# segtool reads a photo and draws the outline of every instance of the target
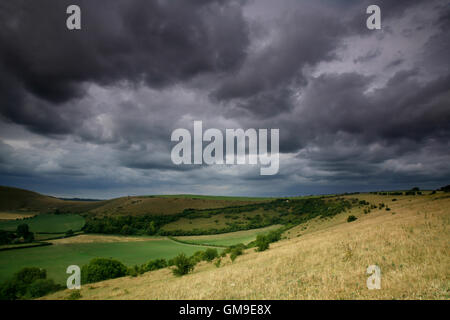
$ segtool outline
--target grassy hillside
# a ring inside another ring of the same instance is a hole
[[[51,213],[58,209],[61,212],[69,212],[74,213],[85,212],[103,204],[103,202],[68,201],[48,196],[42,195],[38,193],[26,190],[10,187],[0,186],[0,212],[7,213],[31,213],[35,214],[46,213]]]
[[[22,215],[33,214],[52,213],[56,211],[62,213],[82,213],[97,216],[114,216],[129,215],[133,216],[146,215],[169,215],[179,213],[186,209],[200,209],[219,208],[242,205],[258,202],[264,202],[270,200],[266,198],[231,197],[213,196],[177,195],[145,196],[130,196],[100,201],[86,201],[64,200],[21,189],[9,187],[0,186],[0,219],[10,219],[14,216],[19,219]]]
[[[125,277],[83,286],[81,290],[82,299],[365,299],[449,299],[450,285],[450,213],[450,195],[441,193],[431,195],[399,196],[360,194],[358,198],[378,207],[367,213],[369,205],[355,206],[349,211],[323,219],[316,218],[299,225],[285,233],[285,239],[272,244],[269,250],[259,253],[250,248],[233,262],[227,257],[219,268],[205,262],[197,265],[193,273],[182,277],[174,277],[168,268],[147,273],[136,278]],[[382,269],[381,290],[368,290],[366,286],[366,268],[374,263]],[[62,299],[69,295],[69,291],[61,291],[45,298]],[[352,213],[358,220],[348,223],[346,218]]]
[[[143,196],[123,197],[114,199],[107,201],[100,206],[89,211],[90,214],[94,214],[98,216],[125,215],[131,215],[133,216],[149,214],[158,215],[169,215],[179,213],[186,209],[196,209],[219,208],[238,205],[243,205],[255,202],[247,198],[225,197],[192,196],[184,195],[177,196],[173,195],[171,196]],[[259,201],[265,201],[264,198]]]

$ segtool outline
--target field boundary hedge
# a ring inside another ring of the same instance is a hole
[[[53,244],[49,242],[34,242],[34,244],[30,244],[22,246],[18,245],[15,248],[13,244],[11,247],[0,248],[0,251],[16,250],[28,248],[40,247],[45,246],[49,246]]]
[[[84,234],[85,233],[81,231],[77,231],[77,232],[71,235],[64,235],[50,238],[44,239],[42,240],[49,241],[47,240],[52,240],[63,239],[72,237]],[[36,233],[39,234],[50,234],[50,235],[54,233]],[[61,233],[56,233],[59,234]]]
[[[226,248],[229,246],[221,245],[215,245],[205,244],[195,243],[183,240],[177,239],[175,237],[169,236],[167,238],[175,242],[182,243],[180,244],[185,244],[197,246],[210,247],[222,248]]]

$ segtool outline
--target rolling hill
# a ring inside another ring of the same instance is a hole
[[[348,212],[339,214],[327,219],[312,219],[285,232],[284,239],[272,244],[268,250],[261,253],[249,248],[233,262],[227,256],[219,268],[210,263],[203,262],[197,265],[192,273],[182,277],[175,277],[169,268],[148,272],[135,278],[124,277],[82,286],[81,299],[449,299],[450,281],[450,229],[450,195],[442,193],[424,195],[406,196],[359,194],[358,198],[378,206],[368,212],[367,206],[355,206]],[[365,271],[369,265],[378,265],[382,270],[381,290],[368,290],[366,284],[368,276]],[[71,293],[67,290],[44,297],[48,299],[64,299]],[[355,215],[357,221],[347,222],[349,214]]]
[[[67,201],[53,197],[40,194],[35,192],[17,188],[2,186],[0,186],[0,212],[31,213],[35,214],[46,213],[52,213],[59,209],[62,212],[70,211],[74,213],[85,211],[102,204],[102,202]]]
[[[0,186],[0,212],[9,213],[35,214],[52,213],[56,211],[60,213],[83,213],[91,215],[100,216],[132,215],[134,216],[150,214],[161,215],[169,215],[181,212],[186,209],[195,209],[218,208],[241,205],[257,202],[269,201],[265,198],[225,197],[208,196],[180,195],[142,196],[131,196],[99,201],[64,200],[30,191],[12,187]]]

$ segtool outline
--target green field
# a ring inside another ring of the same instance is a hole
[[[21,249],[0,252],[0,282],[6,280],[23,267],[38,267],[46,269],[48,277],[55,280],[59,283],[64,284],[67,278],[65,271],[69,265],[77,265],[81,266],[88,263],[92,259],[97,257],[112,258],[119,260],[128,266],[145,263],[153,259],[161,258],[170,259],[183,252],[187,255],[191,255],[198,250],[205,250],[205,248],[200,246],[182,244],[169,240],[164,239],[160,240],[141,241],[125,242],[95,243],[81,243],[53,245],[44,247]]]
[[[257,235],[266,233],[270,231],[275,230],[281,227],[281,225],[273,225],[268,227],[228,233],[222,234],[211,235],[189,236],[181,236],[174,238],[181,241],[188,242],[194,244],[198,244],[224,246],[229,246],[234,245],[240,243],[248,244],[256,239]]]
[[[84,226],[85,222],[84,218],[78,215],[65,214],[63,215],[43,214],[31,218],[19,220],[0,220],[0,230],[15,231],[18,225],[24,223],[28,224],[30,231],[37,233],[63,233],[69,230],[78,231]]]

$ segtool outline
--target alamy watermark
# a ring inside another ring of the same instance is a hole
[[[189,130],[181,128],[174,130],[171,135],[171,141],[179,142],[173,148],[171,152],[171,159],[174,164],[178,165],[182,164],[233,165],[235,164],[240,165],[260,165],[260,175],[274,175],[278,173],[279,169],[279,129],[270,129],[270,155],[268,151],[268,129],[234,129],[225,129],[225,158],[224,155],[224,137],[221,130],[213,128],[208,129],[203,133],[203,128],[202,121],[194,121],[193,142],[193,153],[192,150],[192,136]],[[203,142],[210,142],[203,149]]]
[[[367,268],[366,273],[370,275],[366,281],[367,287],[370,290],[377,289],[381,289],[381,270],[379,266],[375,265],[371,265]]]
[[[66,282],[67,288],[70,289],[80,289],[81,287],[81,271],[79,266],[77,265],[71,265],[67,267],[66,272],[67,274],[71,274],[68,278]]]
[[[70,15],[66,18],[66,25],[67,29],[72,31],[81,30],[81,10],[80,6],[76,5],[69,5],[66,10],[66,14]],[[366,21],[366,25],[368,29],[373,30],[377,30],[381,29],[381,8],[377,5],[369,5],[366,10],[366,14],[370,14]]]

